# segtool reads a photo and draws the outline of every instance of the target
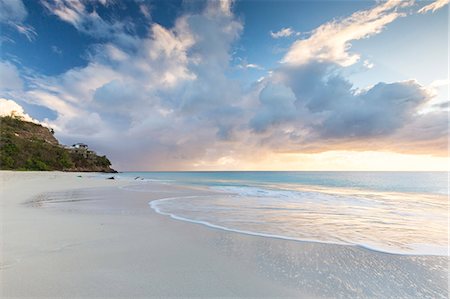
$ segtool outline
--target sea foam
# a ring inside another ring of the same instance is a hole
[[[217,195],[199,196],[183,196],[166,198],[152,201],[150,205],[156,212],[176,219],[204,225],[218,229],[259,236],[298,241],[304,241],[356,246],[378,251],[395,254],[422,255],[448,255],[447,244],[447,200],[440,195],[377,192],[356,190],[342,190],[322,188],[318,190],[308,189],[302,191],[271,188],[256,186],[213,186],[212,190],[216,191]]]

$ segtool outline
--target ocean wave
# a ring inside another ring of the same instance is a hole
[[[296,197],[298,192],[286,190],[275,190],[265,189],[258,187],[236,186],[213,186],[209,189],[220,192],[236,194],[242,196],[270,197]]]
[[[370,206],[375,204],[378,199],[361,196],[355,196],[351,193],[337,193],[333,189],[334,193],[320,192],[316,190],[315,191],[303,190],[305,191],[294,190],[274,189],[266,187],[238,186],[213,186],[209,189],[219,192],[229,194],[240,197],[253,197],[270,198],[274,200],[278,200],[282,202],[284,199],[289,200],[294,200],[297,202],[331,203],[338,204],[366,205]]]
[[[394,197],[390,194],[374,194],[361,196],[325,193],[321,192],[273,189],[256,186],[222,186],[210,188],[218,192],[218,195],[173,197],[150,201],[150,207],[158,213],[179,220],[205,225],[212,228],[252,235],[296,241],[302,241],[355,246],[386,253],[412,255],[449,255],[445,237],[447,217],[443,206],[437,208],[435,203],[420,202],[416,197],[413,201],[417,203],[412,206],[410,201],[401,196]]]

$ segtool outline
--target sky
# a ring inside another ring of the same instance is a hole
[[[0,0],[1,51],[0,64],[0,115],[15,113],[54,129],[56,137],[64,144],[83,142],[99,153],[107,155],[117,170],[448,170],[449,61],[448,0],[426,1],[337,1],[256,1],[238,0],[234,1],[56,0]]]

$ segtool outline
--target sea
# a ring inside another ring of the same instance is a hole
[[[391,254],[448,256],[448,230],[449,220],[448,185],[448,172],[330,172],[229,171],[225,172],[121,172],[118,177],[138,183],[152,183],[189,186],[210,191],[207,195],[164,197],[150,202],[148,206],[158,213],[169,216],[175,219],[200,224],[212,228],[271,238],[278,238],[302,242],[314,242],[355,246]]]

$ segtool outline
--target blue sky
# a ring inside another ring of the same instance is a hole
[[[272,169],[272,161],[281,161],[277,168],[290,168],[283,155],[299,154],[308,157],[333,151],[388,153],[442,157],[447,153],[448,73],[448,0],[428,1],[186,1],[103,0],[83,1],[49,0],[0,0],[1,43],[0,92],[4,113],[12,109],[19,110],[32,119],[54,128],[62,143],[87,142],[100,151],[109,155],[120,169]]]

